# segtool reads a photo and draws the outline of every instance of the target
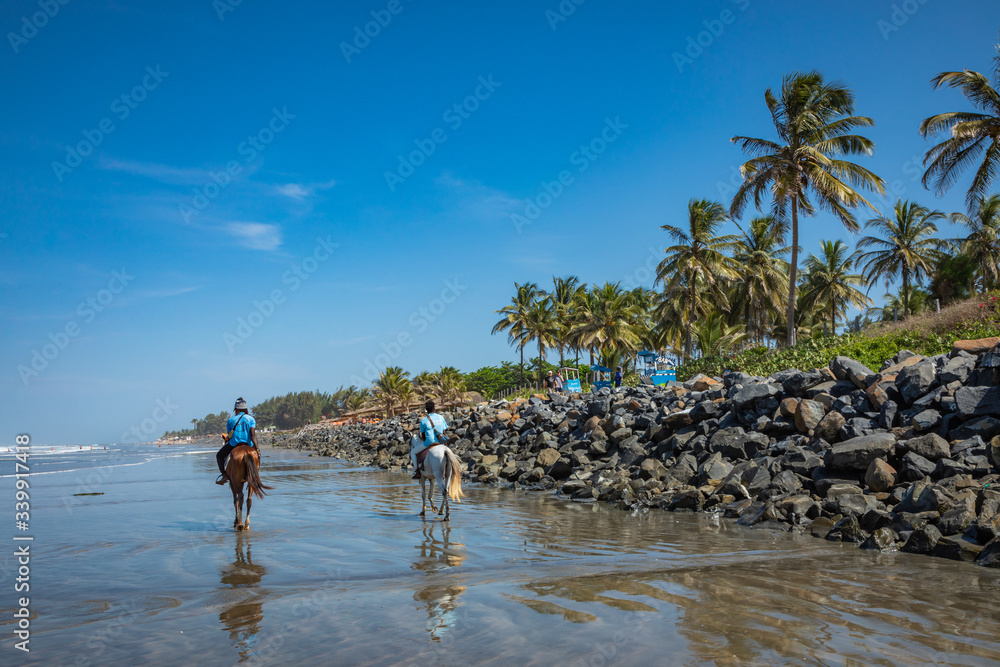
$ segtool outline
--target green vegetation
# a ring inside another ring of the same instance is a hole
[[[225,432],[227,421],[231,414],[226,411],[222,411],[216,415],[211,413],[202,419],[192,419],[193,428],[175,431],[168,431],[164,434],[163,438],[175,437],[194,436],[213,435]]]
[[[1000,334],[1000,295],[994,294],[981,300],[975,299],[954,305],[939,314],[930,313],[911,319],[908,328],[889,324],[856,333],[811,338],[791,347],[772,349],[760,346],[736,354],[706,356],[686,362],[678,368],[678,380],[683,381],[699,373],[719,377],[725,370],[733,370],[759,376],[766,376],[785,369],[810,370],[827,365],[835,356],[846,356],[860,361],[876,371],[884,361],[905,348],[922,355],[934,355],[949,351],[954,340],[983,338]]]

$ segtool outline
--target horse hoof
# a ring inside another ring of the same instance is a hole
[[[238,531],[242,531],[244,530],[244,526],[242,524],[238,524],[236,527],[237,532]]]
[[[425,511],[421,511],[418,516],[425,516],[426,512]]]

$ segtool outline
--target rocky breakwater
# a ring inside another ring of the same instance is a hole
[[[448,413],[452,448],[466,463],[468,474],[481,483],[506,483],[515,488],[554,489],[579,501],[609,501],[626,508],[645,506],[674,511],[715,511],[748,527],[785,531],[794,530],[867,548],[922,553],[1000,567],[1000,346],[994,341],[958,341],[950,353],[926,358],[903,350],[875,372],[849,357],[834,358],[827,367],[810,371],[786,370],[766,378],[731,372],[720,378],[700,376],[664,387],[645,387],[490,403]],[[273,444],[314,450],[365,465],[409,467],[409,437],[417,428],[416,414],[371,425],[331,427],[312,426]]]

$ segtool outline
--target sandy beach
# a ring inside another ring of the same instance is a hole
[[[34,455],[30,654],[14,650],[10,638],[3,643],[4,664],[86,665],[257,664],[651,664],[669,658],[675,664],[844,664],[984,664],[1000,660],[1000,645],[995,636],[1000,582],[995,571],[907,554],[871,554],[821,540],[731,527],[708,516],[647,512],[632,515],[593,503],[572,503],[547,494],[523,494],[475,485],[467,487],[468,499],[453,509],[451,525],[418,518],[419,489],[407,476],[283,450],[265,450],[262,475],[275,489],[253,507],[250,532],[234,533],[230,493],[212,483],[214,460],[209,449],[137,446]],[[13,634],[11,592],[0,603],[5,636]],[[10,555],[0,562],[3,589],[10,591],[15,570]],[[88,484],[95,495],[73,496]]]

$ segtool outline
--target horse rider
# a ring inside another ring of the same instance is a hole
[[[232,450],[238,445],[251,445],[259,453],[255,428],[256,424],[255,419],[249,414],[246,401],[241,397],[236,400],[234,408],[234,415],[227,420],[227,433],[222,436],[225,443],[216,455],[217,463],[221,474],[215,482],[222,486],[229,480],[225,470],[225,461]]]
[[[428,415],[420,420],[420,432],[423,442],[422,446],[412,448],[410,455],[414,468],[414,472],[413,479],[420,479],[421,475],[417,462],[417,455],[431,446],[443,441],[442,436],[448,425],[444,417],[435,412],[435,404],[433,400],[428,400],[425,404],[425,409]]]

